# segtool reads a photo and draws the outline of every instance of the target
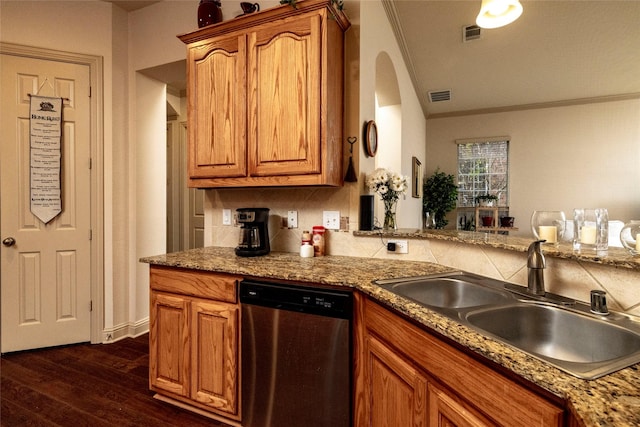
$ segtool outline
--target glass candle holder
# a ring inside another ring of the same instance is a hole
[[[632,220],[625,224],[620,233],[620,239],[623,246],[626,249],[633,255],[637,255],[640,254],[640,220]]]
[[[608,213],[607,209],[600,208],[594,209],[587,209],[579,208],[574,210],[574,229],[575,231],[573,245],[574,250],[587,253],[591,252],[602,256],[606,255],[608,248]]]
[[[531,218],[531,230],[536,240],[545,240],[544,244],[549,245],[557,245],[560,240],[562,240],[565,230],[566,217],[563,211],[534,211]]]

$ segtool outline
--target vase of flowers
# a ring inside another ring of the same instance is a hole
[[[407,181],[407,177],[401,175],[383,168],[378,168],[371,174],[367,176],[366,183],[369,189],[379,194],[384,203],[385,212],[384,217],[383,230],[397,230],[396,210],[399,197],[405,194],[408,188]]]

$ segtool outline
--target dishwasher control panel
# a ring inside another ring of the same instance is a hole
[[[247,280],[242,280],[240,284],[240,303],[245,304],[250,304],[286,310],[295,311],[347,319],[351,319],[353,300],[352,293],[348,291],[321,289],[300,285],[266,283]]]

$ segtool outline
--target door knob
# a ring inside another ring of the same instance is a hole
[[[4,239],[3,238],[2,244],[8,247],[13,246],[16,242],[14,238],[12,237],[8,237]]]

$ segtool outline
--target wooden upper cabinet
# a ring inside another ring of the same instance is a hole
[[[205,188],[279,186],[339,186],[343,184],[342,162],[343,142],[344,32],[351,24],[331,0],[298,0],[295,8],[285,5],[222,22],[178,37],[187,44],[189,186]]]
[[[188,49],[188,136],[189,140],[188,151],[188,170],[191,178],[224,177],[241,177],[246,175],[247,168],[246,155],[246,93],[244,89],[246,84],[246,37],[238,35],[227,37],[219,37],[209,42],[195,44]]]
[[[286,25],[286,31],[279,25],[269,25],[249,34],[249,145],[251,149],[249,153],[250,174],[256,176],[310,174],[321,174],[320,108],[321,44],[321,16],[314,13],[296,18]]]

